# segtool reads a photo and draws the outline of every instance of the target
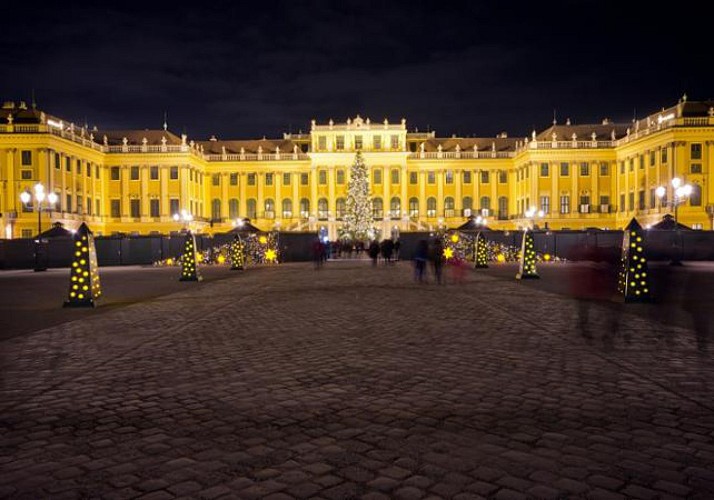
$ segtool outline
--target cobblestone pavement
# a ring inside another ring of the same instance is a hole
[[[186,283],[186,290],[3,341],[0,363],[0,498],[264,498],[275,500],[294,498],[455,498],[586,498],[595,499],[714,498],[714,361],[699,350],[692,332],[680,326],[661,326],[643,315],[623,314],[617,334],[609,328],[608,309],[593,305],[594,337],[584,338],[575,329],[577,309],[573,300],[483,272],[469,272],[461,284],[415,284],[407,263],[373,269],[367,262],[338,262],[316,272],[304,263],[257,269],[211,283]]]

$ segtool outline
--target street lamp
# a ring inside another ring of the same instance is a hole
[[[191,221],[193,221],[193,215],[185,209],[181,209],[180,213],[175,213],[172,218],[177,222],[183,222],[183,229],[187,229]]]
[[[682,184],[681,178],[675,177],[671,181],[673,195],[671,200],[665,201],[666,189],[663,185],[656,188],[655,193],[660,201],[660,207],[663,205],[671,205],[674,211],[675,246],[680,246],[679,250],[672,259],[669,265],[682,265],[679,253],[681,253],[681,245],[678,245],[679,241],[678,206],[686,201],[692,193],[693,187],[689,184]]]
[[[41,241],[42,225],[41,215],[43,210],[43,202],[47,205],[44,210],[51,212],[53,207],[58,202],[58,195],[53,192],[46,194],[44,185],[38,182],[33,188],[32,194],[28,191],[23,191],[20,195],[21,202],[27,207],[30,202],[34,199],[33,209],[38,213],[38,239],[35,240],[35,271],[47,271],[47,264],[42,264],[39,257]]]
[[[544,210],[538,210],[534,207],[530,207],[530,208],[526,210],[524,214],[527,219],[529,219],[530,223],[532,229],[535,229],[536,225],[535,224],[535,220],[544,216]]]

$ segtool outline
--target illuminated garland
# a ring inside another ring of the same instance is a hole
[[[481,247],[481,263],[487,267],[489,262],[494,263],[521,262],[521,249],[517,247],[487,240],[481,231],[474,236],[456,231],[450,231],[443,233],[437,233],[436,237],[442,238],[444,249],[444,256],[448,262],[453,258],[474,261],[476,267],[478,256],[477,246]],[[548,253],[535,252],[535,262],[546,262],[551,261],[558,262],[566,260]],[[480,237],[483,242],[477,245],[476,241]]]
[[[253,233],[249,234],[242,239],[243,267],[250,265],[265,264],[275,264],[279,262],[279,240],[277,231],[258,235]],[[229,261],[232,266],[231,248],[233,242],[215,246],[202,250],[196,260],[202,265],[223,265]],[[176,258],[170,257],[153,263],[158,267],[175,266],[182,265],[182,257]]]
[[[245,256],[244,254],[243,243],[239,235],[236,234],[233,240],[229,246],[229,252],[231,265],[230,270],[244,270]]]
[[[93,235],[86,224],[84,222],[73,236],[74,244],[74,257],[70,274],[70,284],[68,298],[63,307],[95,307],[102,294],[99,277],[95,246]]]
[[[539,279],[539,276],[536,271],[536,255],[533,235],[531,231],[525,230],[523,236],[519,264],[519,271],[516,276],[516,279]]]
[[[199,281],[203,280],[198,271],[196,253],[196,246],[195,235],[189,231],[186,234],[183,253],[180,259],[181,267],[181,272],[180,281]]]
[[[488,268],[488,251],[485,237],[480,231],[474,239],[474,251],[473,249],[475,269]]]
[[[621,265],[618,282],[618,291],[623,295],[626,302],[647,301],[651,300],[648,266],[644,251],[644,231],[637,221],[633,218],[624,230]]]

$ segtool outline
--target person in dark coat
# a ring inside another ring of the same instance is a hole
[[[370,244],[368,248],[368,253],[373,262],[373,266],[377,266],[377,260],[380,253],[380,246],[375,239]]]
[[[415,276],[415,280],[421,283],[425,282],[426,278],[425,274],[427,261],[429,257],[429,253],[428,244],[427,240],[422,239],[418,243],[415,252],[414,256]]]
[[[381,252],[384,259],[386,263],[390,264],[392,261],[392,257],[394,245],[393,241],[390,239],[384,239],[381,244]]]
[[[442,240],[439,238],[435,238],[432,248],[432,254],[431,258],[435,277],[438,284],[442,284],[442,280],[444,260],[444,248]]]

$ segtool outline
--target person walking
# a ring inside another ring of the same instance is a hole
[[[370,244],[368,248],[368,254],[369,256],[372,260],[373,266],[377,266],[377,262],[380,252],[380,246],[375,239]]]
[[[415,280],[421,283],[427,282],[425,274],[427,262],[429,256],[428,241],[422,238],[417,244],[414,256]]]
[[[443,243],[441,239],[437,237],[434,241],[432,248],[432,254],[431,258],[434,271],[435,278],[438,284],[442,284],[442,280],[444,260],[444,248]]]
[[[384,259],[387,264],[392,264],[393,242],[391,239],[384,239],[381,244],[381,252]]]

